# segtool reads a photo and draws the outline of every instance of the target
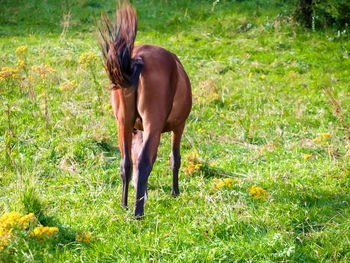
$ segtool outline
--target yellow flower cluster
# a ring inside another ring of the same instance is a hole
[[[214,161],[210,163],[210,167],[215,167],[216,166],[216,162]]]
[[[320,133],[320,135],[314,139],[313,138],[313,142],[320,143],[320,142],[329,140],[332,136],[331,134],[327,133]]]
[[[104,109],[108,110],[110,114],[113,114],[114,113],[113,108],[111,104],[106,104],[105,106],[104,104]]]
[[[5,213],[0,219],[0,250],[2,250],[9,242],[12,236],[12,233],[15,228],[21,229],[25,229],[28,228],[28,227],[31,222],[35,222],[35,218],[33,213],[32,213],[25,215],[21,215],[20,213],[16,212],[12,212],[8,213]]]
[[[266,198],[268,195],[266,191],[262,188],[255,185],[252,186],[247,189],[247,192],[249,192],[249,195],[253,195],[255,198],[260,199]]]
[[[219,94],[216,92],[211,92],[211,95],[214,99],[219,100],[221,98]]]
[[[90,52],[85,52],[87,53],[83,53],[80,57],[78,63],[82,65],[82,66],[86,68],[86,67],[90,66],[93,62],[98,60],[97,56],[94,53]]]
[[[60,91],[70,91],[77,87],[76,81],[74,80],[70,81],[65,81],[59,88]]]
[[[34,65],[32,68],[32,70],[37,73],[41,76],[41,78],[45,79],[46,78],[48,74],[52,74],[56,72],[51,66],[44,64],[40,66]]]
[[[233,180],[231,178],[226,178],[223,180],[219,180],[221,179],[214,178],[213,181],[212,186],[214,190],[215,190],[226,187],[230,189],[233,188]],[[236,182],[239,180],[234,180]]]
[[[109,108],[110,110],[112,106],[111,105],[111,104],[106,104],[105,103],[104,108],[108,110]]]
[[[89,244],[91,242],[92,238],[91,233],[83,234],[85,233],[79,233],[81,234],[77,234],[76,239],[77,242],[84,242],[85,244]]]
[[[18,78],[18,74],[17,76],[18,70],[19,69],[15,69],[10,67],[2,67],[1,71],[0,72],[0,81],[11,80],[17,80]]]
[[[186,167],[184,168],[184,172],[188,175],[190,175],[199,171],[199,170],[203,165],[202,160],[198,158],[197,153],[195,152],[193,152],[186,156]]]
[[[23,60],[18,60],[17,64],[16,62],[16,67],[19,69],[21,69],[25,67],[25,61]]]
[[[304,159],[305,161],[309,160],[312,156],[311,154],[304,154]]]
[[[20,57],[25,57],[27,53],[27,46],[19,46],[16,50],[16,52],[15,50],[17,56]]]
[[[49,239],[53,237],[57,237],[59,230],[57,227],[46,227],[42,225],[38,226],[40,227],[33,228],[35,229],[31,232],[31,235],[35,237],[39,242],[45,239]]]

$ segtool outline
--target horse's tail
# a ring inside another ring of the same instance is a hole
[[[102,23],[102,27],[98,26],[98,28],[100,35],[99,41],[104,59],[104,67],[114,89],[126,87],[133,85],[137,85],[140,74],[143,66],[143,62],[141,58],[132,59],[131,57],[137,32],[137,17],[135,9],[130,5],[125,2],[117,9],[117,20],[118,30],[116,33],[116,26],[112,24],[108,16],[104,15],[101,16]]]

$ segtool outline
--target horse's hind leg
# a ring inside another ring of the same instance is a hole
[[[157,149],[159,145],[160,139],[160,132],[146,132],[145,130],[143,137],[143,145],[137,163],[137,172],[136,177],[137,183],[136,192],[135,209],[134,213],[135,217],[139,217],[143,216],[144,212],[144,204],[146,196],[148,178],[151,172],[157,153]]]
[[[179,195],[178,178],[178,174],[181,163],[180,146],[181,139],[185,125],[185,123],[183,123],[183,124],[177,127],[172,133],[172,150],[170,156],[170,163],[172,171],[173,180],[171,181],[173,182],[171,195],[175,196]]]
[[[132,179],[132,185],[136,190],[137,184],[136,186],[137,180],[136,176],[137,166],[137,162],[142,148],[143,142],[143,132],[139,130],[134,129],[133,133],[132,144],[132,149],[133,167],[133,171],[134,171]]]
[[[132,166],[131,153],[132,133],[131,135],[132,130],[131,129],[128,133],[128,129],[125,129],[121,123],[119,123],[119,136],[118,134],[119,140],[119,144],[121,151],[122,154],[120,166],[120,173],[123,184],[122,198],[121,205],[123,208],[127,208],[128,196],[128,190],[129,184],[132,174]]]

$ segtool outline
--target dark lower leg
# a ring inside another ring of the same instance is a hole
[[[176,196],[174,195],[179,195],[178,178],[178,174],[181,163],[181,159],[180,152],[179,148],[173,148],[170,157],[170,163],[172,171],[172,176],[173,174],[172,181],[172,190],[171,195]]]
[[[137,184],[136,191],[135,210],[134,217],[139,217],[143,216],[144,212],[144,206],[146,195],[148,178],[152,168],[152,164],[148,157],[147,156],[143,156],[141,155],[139,159],[138,167]]]
[[[134,212],[135,217],[142,217],[144,213],[144,206],[146,195],[148,178],[151,172],[157,153],[157,149],[159,144],[160,138],[160,132],[158,133],[148,133],[145,137],[144,141],[137,164],[137,176],[136,174],[137,180],[136,196],[135,205],[135,214]]]
[[[120,167],[121,176],[123,183],[123,188],[121,205],[123,208],[127,208],[128,196],[128,190],[129,184],[132,174],[132,168],[131,161],[129,157],[126,157],[122,159]]]
[[[179,195],[178,177],[179,169],[181,165],[180,146],[181,139],[185,124],[183,122],[183,124],[179,126],[176,130],[173,131],[172,136],[172,151],[170,155],[170,163],[172,171],[173,179],[172,192],[170,193],[174,196]]]

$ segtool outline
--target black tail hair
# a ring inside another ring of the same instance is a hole
[[[97,26],[100,34],[99,42],[104,59],[104,65],[107,75],[111,82],[113,89],[124,88],[132,86],[137,86],[140,73],[143,67],[143,62],[141,58],[130,59],[131,57],[137,32],[137,17],[135,9],[131,5],[124,1],[122,5],[117,10],[117,17],[118,31],[116,34],[116,26],[112,24],[108,16],[103,14],[101,16],[102,26]]]

